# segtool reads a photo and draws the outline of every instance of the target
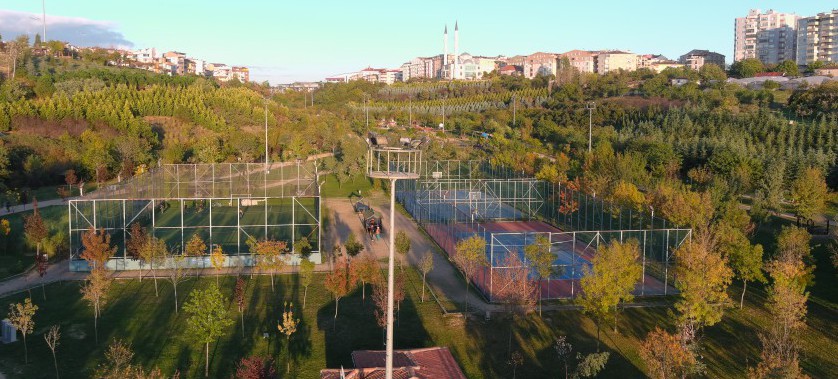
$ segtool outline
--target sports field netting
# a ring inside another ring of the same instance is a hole
[[[131,227],[135,224],[143,228],[146,233],[165,242],[168,249],[176,254],[183,254],[188,241],[198,235],[207,247],[202,255],[188,258],[188,267],[206,268],[212,267],[209,257],[210,250],[220,247],[226,256],[224,266],[247,266],[255,264],[247,241],[268,239],[286,242],[290,252],[305,239],[312,250],[307,259],[320,264],[320,216],[321,208],[315,163],[311,161],[272,163],[269,168],[263,164],[214,164],[164,165],[120,183],[89,194],[81,198],[68,200],[70,260],[70,270],[83,271],[88,269],[87,262],[80,258],[83,248],[82,237],[91,227],[108,233],[117,251],[106,265],[113,270],[142,270],[143,264],[128,252],[127,243],[131,238]],[[301,258],[299,254],[286,254],[286,261],[295,265]]]
[[[485,164],[448,162],[427,164],[428,170],[419,180],[397,182],[397,199],[427,233],[451,256],[456,255],[456,243],[476,235],[486,241],[486,255],[489,265],[472,279],[478,289],[491,301],[497,284],[494,280],[506,270],[520,267],[504,267],[510,254],[516,254],[522,264],[527,265],[523,250],[542,234],[550,239],[554,273],[538,282],[543,299],[570,298],[579,294],[579,281],[589,268],[599,246],[615,240],[621,241],[636,240],[640,249],[643,272],[634,293],[639,296],[663,295],[675,292],[672,252],[692,235],[690,230],[679,228],[647,212],[624,209],[566,186],[523,177],[518,173],[505,170],[489,170]],[[528,276],[535,282],[539,278],[532,270]]]

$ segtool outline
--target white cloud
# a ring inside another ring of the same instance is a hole
[[[133,43],[125,38],[120,32],[116,31],[116,22],[93,20],[84,18],[46,15],[47,38],[51,40],[62,40],[78,46],[95,46],[128,48],[133,47]],[[4,40],[10,40],[19,35],[25,34],[31,36],[44,33],[40,14],[0,9],[0,33]]]

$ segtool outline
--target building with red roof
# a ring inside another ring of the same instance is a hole
[[[431,347],[416,349],[394,351],[393,362],[393,379],[467,379],[454,359],[447,347]],[[320,379],[374,379],[385,378],[385,351],[359,350],[352,353],[354,369],[327,369],[321,370]]]

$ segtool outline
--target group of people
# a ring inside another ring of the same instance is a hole
[[[372,217],[367,220],[366,225],[367,232],[370,238],[378,241],[381,237],[381,224],[380,220]]]

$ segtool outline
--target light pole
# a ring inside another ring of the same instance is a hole
[[[592,149],[592,112],[595,108],[595,102],[589,102],[585,107],[589,112],[589,135],[588,148],[588,152],[590,153]]]
[[[513,127],[515,126],[516,122],[516,99],[514,95],[512,96],[513,112]]]
[[[414,180],[419,178],[421,155],[421,150],[407,147],[399,148],[378,145],[371,143],[368,153],[367,170],[369,178],[389,179],[390,185],[390,212],[389,241],[387,292],[386,335],[385,374],[387,379],[393,379],[394,324],[395,248],[395,216],[396,184],[398,179]]]
[[[268,116],[267,99],[265,99],[264,105],[265,121],[264,125],[265,147],[265,165],[266,175],[270,172],[269,161],[268,138]]]
[[[364,106],[366,122],[366,128],[369,129],[369,119],[367,102],[367,96],[368,95],[364,94]]]

